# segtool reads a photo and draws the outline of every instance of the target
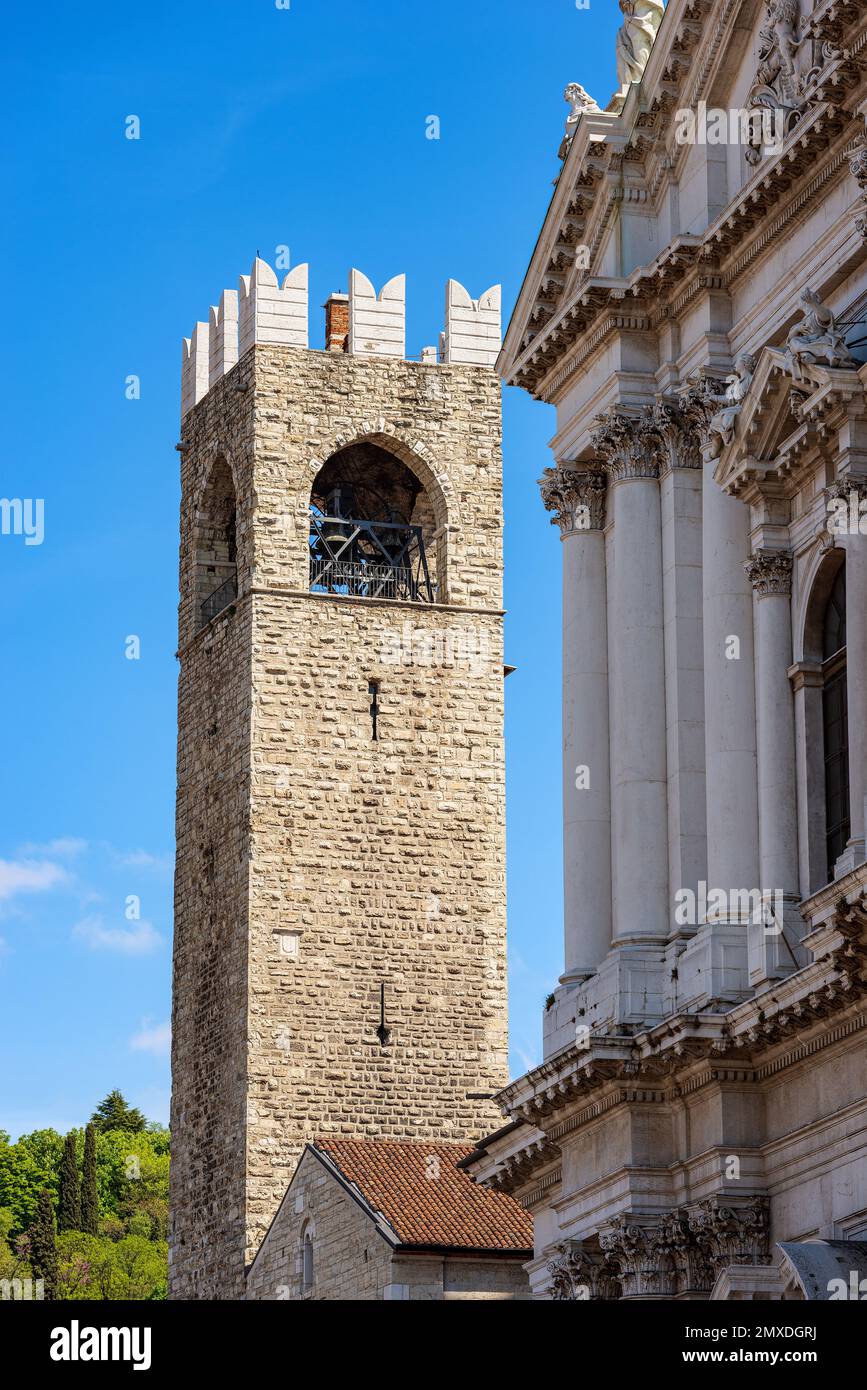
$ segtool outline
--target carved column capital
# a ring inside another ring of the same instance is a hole
[[[826,501],[835,501],[844,500],[848,502],[854,494],[859,504],[867,498],[867,477],[850,477],[845,475],[838,478],[825,489],[825,495]]]
[[[637,1297],[672,1297],[677,1291],[677,1274],[663,1225],[658,1217],[640,1221],[621,1214],[599,1232],[599,1243],[609,1265],[616,1270],[624,1298]]]
[[[602,529],[605,523],[605,506],[607,479],[603,470],[597,464],[575,469],[560,465],[545,469],[538,483],[545,508],[554,513],[550,523],[559,525],[562,537],[578,532]]]
[[[653,419],[653,411],[646,408],[639,417],[629,416],[613,409],[596,418],[591,434],[593,448],[600,456],[612,482],[638,478],[659,478],[662,441]]]
[[[784,551],[762,550],[754,553],[750,560],[745,563],[744,570],[753,587],[754,591],[759,598],[771,595],[791,595],[793,558],[790,552]]]
[[[770,1263],[768,1199],[760,1196],[754,1197],[741,1204],[729,1204],[724,1196],[718,1195],[703,1201],[689,1211],[689,1226],[698,1243],[705,1251],[715,1277],[724,1268],[730,1265],[755,1265]]]
[[[696,1240],[690,1228],[688,1209],[677,1208],[662,1218],[660,1225],[660,1244],[671,1257],[675,1268],[679,1293],[709,1292],[713,1284],[714,1276],[706,1251]]]
[[[551,1292],[553,1301],[608,1301],[620,1299],[620,1286],[599,1252],[589,1252],[581,1241],[567,1241],[558,1247],[557,1256],[546,1266],[551,1278]]]
[[[681,403],[673,398],[663,398],[656,403],[653,409],[653,423],[663,447],[660,451],[660,470],[662,475],[677,468],[700,469],[702,465],[700,438],[694,421],[689,418]]]

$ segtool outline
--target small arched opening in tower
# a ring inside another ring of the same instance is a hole
[[[237,511],[235,490],[231,470],[227,460],[221,457],[214,464],[203,492],[196,515],[195,539],[196,571],[196,594],[200,626],[204,626],[237,598]]]
[[[436,555],[436,523],[433,505],[420,480],[400,458],[374,442],[362,441],[338,451],[325,462],[313,482],[310,509],[310,588],[316,591],[366,598],[380,598],[433,603],[437,594]]]

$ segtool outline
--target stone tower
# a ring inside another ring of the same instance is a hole
[[[286,1188],[305,1140],[318,1136],[466,1139],[499,1119],[490,1097],[507,1080],[501,510],[500,387],[493,366],[500,343],[499,289],[474,302],[458,283],[449,281],[441,346],[406,360],[404,277],[393,278],[378,295],[360,272],[326,306],[326,350],[308,347],[307,266],[295,267],[280,284],[268,265],[260,259],[184,344],[179,644],[180,665],[173,1036],[171,1297],[243,1298],[246,1270]]]

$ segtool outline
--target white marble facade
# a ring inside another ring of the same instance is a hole
[[[867,776],[867,42],[867,9],[853,0],[670,0],[638,71],[602,111],[604,92],[571,100],[560,176],[498,363],[506,381],[555,406],[558,421],[540,491],[563,544],[564,968],[545,1013],[545,1062],[500,1094],[507,1127],[480,1144],[473,1175],[516,1194],[534,1215],[536,1248],[530,1278],[537,1298],[788,1298],[841,1296],[808,1271],[827,1268],[830,1248],[861,1269],[867,1232],[867,870],[864,853]]]

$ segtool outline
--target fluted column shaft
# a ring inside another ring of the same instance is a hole
[[[611,937],[611,828],[610,823],[607,602],[604,526],[606,479],[598,467],[548,468],[540,482],[543,500],[560,528],[563,547],[563,723],[564,974],[561,983],[575,982],[592,974],[607,953]]]

